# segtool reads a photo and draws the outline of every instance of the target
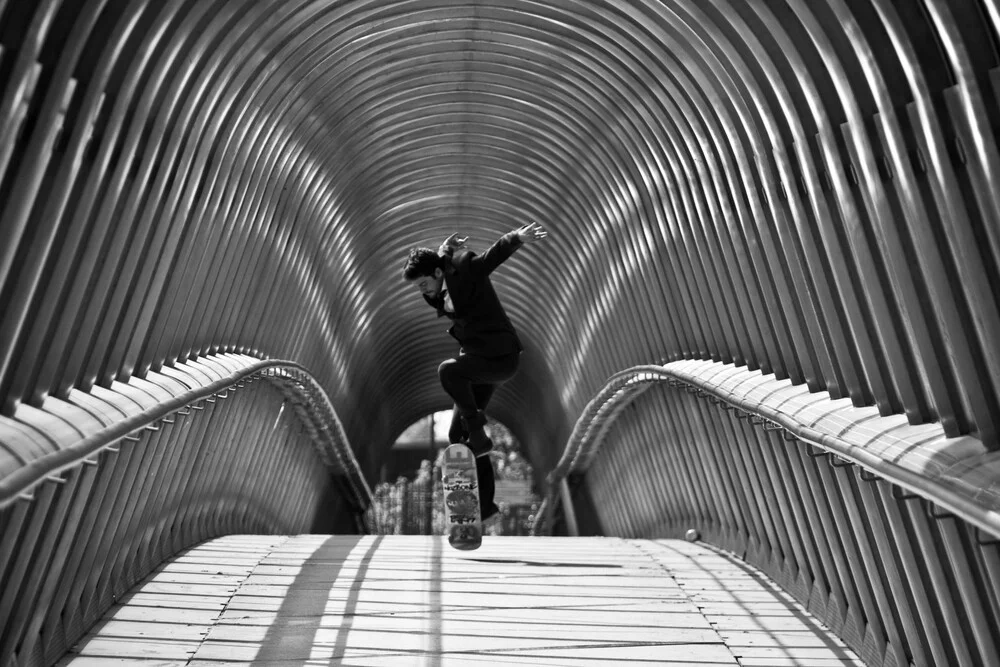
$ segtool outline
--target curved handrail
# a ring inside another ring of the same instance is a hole
[[[896,448],[906,437],[888,436],[893,427],[875,428],[868,426],[872,419],[878,419],[876,408],[862,409],[864,416],[842,423],[838,433],[829,432],[803,421],[794,414],[768,403],[768,399],[782,389],[801,389],[801,394],[810,395],[805,387],[794,387],[788,380],[779,388],[771,387],[763,399],[751,400],[748,395],[763,383],[773,384],[778,381],[760,374],[713,362],[681,361],[662,366],[642,365],[629,368],[612,375],[598,393],[587,405],[577,420],[562,456],[547,478],[548,489],[532,531],[535,535],[548,524],[555,507],[559,484],[571,473],[585,472],[599,450],[604,435],[620,411],[651,385],[665,382],[705,397],[729,409],[735,409],[747,415],[751,423],[762,425],[768,430],[783,430],[785,438],[799,440],[852,463],[936,504],[945,510],[990,534],[1000,537],[1000,494],[964,481],[957,474],[941,474],[931,477],[904,463],[920,454],[916,441],[906,448],[906,453],[892,460],[848,439],[852,426],[864,421],[868,431],[876,434],[868,439],[868,445],[892,438],[891,447]],[[956,464],[941,473],[968,473],[980,468],[980,455],[989,452],[978,439],[966,435],[959,444],[966,456],[956,457]],[[706,363],[717,372],[709,374],[702,368],[693,374],[686,366]],[[728,371],[722,382],[714,381],[723,370]],[[928,441],[927,433],[921,433],[920,442]],[[743,387],[741,391],[730,391],[738,386]],[[789,402],[787,395],[781,405]],[[995,502],[986,502],[992,496]]]
[[[319,418],[310,433],[322,459],[333,471],[346,477],[351,494],[351,500],[357,510],[362,511],[371,503],[371,491],[362,474],[342,426],[324,390],[305,368],[292,360],[259,360],[205,385],[188,390],[111,424],[68,445],[30,461],[0,480],[0,509],[22,497],[30,498],[30,491],[46,479],[78,465],[95,454],[138,431],[154,426],[157,422],[186,407],[194,405],[258,376],[281,383],[287,392],[294,392],[305,398],[298,403],[312,407],[306,411]],[[303,388],[296,392],[295,385]]]

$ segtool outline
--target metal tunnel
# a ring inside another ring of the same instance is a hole
[[[768,573],[872,665],[1000,665],[1000,150],[1000,1],[983,0],[0,0],[0,665],[52,665],[123,592],[173,553],[213,537],[238,533],[360,533],[380,462],[398,435],[416,419],[451,406],[437,379],[437,364],[457,351],[441,323],[400,275],[407,251],[463,232],[477,251],[530,220],[545,224],[550,238],[521,249],[496,272],[494,283],[526,347],[518,375],[498,392],[490,411],[522,441],[547,495],[537,533],[676,538],[689,529]]]

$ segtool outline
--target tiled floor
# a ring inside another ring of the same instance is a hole
[[[862,665],[856,656],[786,595],[744,566],[693,543],[602,538],[487,538],[479,551],[459,553],[438,537],[311,536],[285,537],[232,536],[208,542],[181,555],[136,588],[59,664],[82,665],[417,665],[450,667],[456,665],[735,665],[779,667],[786,665]]]

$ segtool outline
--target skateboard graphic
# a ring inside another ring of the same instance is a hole
[[[482,542],[482,530],[480,513],[478,481],[475,458],[470,449],[465,444],[452,444],[445,450],[442,473],[448,537],[451,547],[462,550],[473,550],[479,548]]]

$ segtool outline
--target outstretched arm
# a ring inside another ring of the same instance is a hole
[[[480,256],[474,257],[471,262],[475,268],[488,274],[494,270],[517,250],[521,245],[543,239],[547,237],[547,232],[539,223],[532,222],[503,236]]]

